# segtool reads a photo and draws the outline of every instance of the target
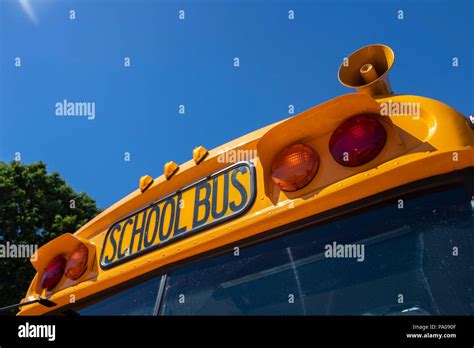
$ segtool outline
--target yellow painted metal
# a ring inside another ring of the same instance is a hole
[[[167,180],[169,180],[176,172],[179,168],[179,167],[175,162],[171,161],[169,162],[167,162],[164,166],[164,173]]]
[[[372,64],[365,64],[360,68],[360,72],[364,80],[367,84],[372,82],[376,80],[378,78],[378,74]]]
[[[205,147],[201,146],[197,146],[193,151],[193,158],[196,164],[200,164],[201,161],[208,155],[208,151]]]
[[[139,187],[141,192],[144,192],[153,182],[154,181],[152,177],[148,175],[147,175],[140,177]]]

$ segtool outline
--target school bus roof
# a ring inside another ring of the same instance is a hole
[[[177,173],[169,180],[162,175],[155,179],[152,185],[143,193],[138,189],[104,211],[73,234],[75,238],[96,249],[95,260],[90,271],[76,282],[65,278],[51,291],[42,290],[39,285],[41,266],[36,265],[38,273],[32,282],[25,299],[40,296],[46,297],[56,303],[58,308],[69,304],[69,295],[74,292],[76,299],[83,299],[141,275],[182,260],[258,234],[378,193],[405,184],[436,175],[474,166],[474,142],[473,133],[464,117],[455,110],[440,102],[423,97],[400,95],[374,99],[364,94],[356,93],[338,97],[295,116],[253,132],[210,151],[205,160],[197,166],[192,160],[180,165]],[[99,265],[98,259],[109,229],[117,221],[142,208],[195,182],[225,168],[230,165],[218,160],[221,152],[230,150],[243,150],[256,151],[257,156],[250,161],[255,165],[255,201],[244,214],[221,223],[212,225],[198,233],[140,255],[120,266],[110,268]],[[344,120],[359,114],[380,115],[381,102],[416,102],[421,104],[421,111],[417,118],[406,116],[389,116],[380,118],[387,130],[387,141],[380,155],[368,164],[352,168],[339,166],[328,151],[328,140],[335,128]],[[318,172],[310,184],[295,192],[283,192],[276,187],[271,178],[271,164],[276,155],[284,148],[297,142],[308,144],[319,154],[320,163]],[[55,253],[62,253],[61,245],[53,240],[39,250],[43,260],[53,258]],[[41,314],[51,310],[37,304],[23,306],[20,314]],[[75,239],[64,237],[65,242],[70,248],[75,243]],[[293,209],[291,214],[287,214],[290,202]]]
[[[137,189],[114,204],[102,212],[79,229],[75,234],[84,238],[89,239],[114,222],[120,217],[140,208],[147,202],[155,200],[156,197],[165,196],[169,193],[187,185],[191,181],[204,177],[219,169],[214,161],[223,151],[254,148],[256,142],[266,131],[280,122],[273,124],[252,132],[209,151],[209,155],[198,167],[192,159],[180,165],[177,173],[173,176],[172,180],[167,180],[163,174],[154,179],[153,183],[143,194],[138,187],[138,177],[137,180]]]

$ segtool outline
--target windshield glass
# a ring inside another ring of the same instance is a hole
[[[169,315],[405,315],[474,314],[474,262],[473,209],[470,195],[464,186],[459,185],[443,191],[396,199],[383,206],[324,224],[318,224],[303,228],[299,232],[241,249],[235,249],[225,254],[185,266],[169,273],[160,314]]]
[[[90,304],[87,304],[74,310],[75,314],[86,316],[105,315],[116,316],[135,315],[153,315],[155,312],[156,301],[159,287],[162,277],[158,276],[144,281],[118,293]]]

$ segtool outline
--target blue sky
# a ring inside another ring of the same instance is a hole
[[[443,101],[467,115],[474,113],[473,91],[474,1],[297,1],[247,0],[219,1],[83,0],[79,1],[23,0],[0,0],[0,160],[9,161],[20,151],[23,164],[43,160],[51,171],[58,171],[75,190],[88,192],[103,209],[137,188],[140,176],[148,173],[154,177],[162,174],[164,163],[171,160],[181,163],[190,159],[192,149],[199,144],[211,149],[244,134],[287,117],[289,104],[293,104],[297,113],[349,91],[338,83],[337,70],[343,58],[360,47],[373,43],[389,44],[395,51],[396,61],[391,73],[392,87],[396,93],[423,95]],[[55,116],[55,103],[64,101],[96,102],[96,118]],[[124,57],[131,57],[131,67],[123,67]],[[233,67],[233,57],[240,57],[240,68]],[[178,10],[185,10],[185,21],[178,19]],[[295,20],[288,20],[288,10],[295,10]],[[185,115],[178,114],[179,104],[185,104]],[[459,67],[452,67],[452,57],[459,58]],[[15,67],[15,57],[21,57],[21,68]],[[397,10],[403,10],[404,20],[397,19]],[[132,154],[129,162],[124,161],[124,152]],[[69,19],[70,9],[75,11],[76,20]]]

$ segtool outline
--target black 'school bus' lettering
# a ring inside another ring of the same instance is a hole
[[[168,199],[163,207],[160,224],[159,231],[159,236],[160,242],[162,242],[168,239],[171,235],[174,220],[175,212],[175,201],[173,198],[169,198],[171,199]],[[163,233],[163,230],[166,218],[166,212],[169,205],[171,208],[171,215],[169,221],[168,230],[166,234]]]
[[[153,204],[153,205],[148,215],[145,231],[144,242],[144,247],[145,249],[153,245],[156,237],[159,225],[160,217],[160,209],[157,204]],[[150,240],[149,238],[150,228],[150,224],[153,218],[153,214],[154,216],[155,222],[153,232],[151,238]]]
[[[115,239],[115,237],[114,232],[122,230],[120,224],[117,224],[113,226],[109,234],[110,244],[111,242],[112,248],[112,256],[109,258],[107,255],[105,258],[105,262],[106,264],[112,262],[115,258],[115,257],[117,250],[117,242]]]
[[[239,211],[242,207],[244,207],[247,202],[247,192],[244,186],[238,181],[237,177],[237,173],[241,173],[243,174],[247,172],[249,168],[245,167],[239,167],[232,172],[231,181],[233,186],[240,192],[241,196],[241,201],[239,204],[235,204],[235,201],[234,201],[230,203],[230,207],[233,212]]]
[[[130,254],[134,253],[133,252],[134,244],[136,235],[139,235],[139,238],[137,251],[140,251],[142,247],[142,243],[144,230],[146,223],[147,214],[147,210],[144,210],[141,215],[142,216],[141,223],[141,227],[137,228],[138,221],[140,216],[140,214],[136,215],[131,235],[130,242]]]
[[[212,175],[203,180],[186,187],[184,191],[178,191],[171,195],[133,213],[112,225],[106,235],[103,246],[101,257],[101,268],[106,269],[127,259],[155,249],[163,242],[174,240],[178,236],[200,230],[209,225],[222,221],[240,214],[254,197],[255,193],[254,186],[254,168],[248,163],[233,166],[223,171]],[[189,196],[194,196],[194,201],[185,207],[181,205],[183,194],[188,190],[195,190],[189,192]],[[186,217],[192,212],[192,223],[187,223]]]
[[[218,176],[213,179],[212,196],[212,217],[216,220],[220,218],[225,215],[226,212],[228,207],[228,200],[229,178],[229,174],[230,173],[226,172],[223,177],[224,183],[224,196],[222,204],[222,208],[221,212],[217,213],[217,205],[219,200],[218,187],[219,176]]]
[[[202,182],[196,186],[195,195],[195,200],[193,218],[193,228],[203,225],[208,219],[210,211],[210,205],[209,201],[211,190],[209,182]],[[199,207],[204,205],[205,213],[203,219],[199,221]],[[202,189],[205,189],[205,194],[204,198],[200,200],[200,193]]]
[[[179,227],[180,223],[180,214],[181,208],[180,203],[182,199],[182,192],[179,192],[177,198],[177,202],[176,217],[174,227],[174,234],[172,235],[176,236],[185,232],[186,232],[187,228],[187,226]]]
[[[126,253],[122,253],[122,243],[125,232],[127,225],[131,225],[133,223],[133,219],[131,218],[130,218],[123,224],[122,228],[119,241],[118,250],[118,259],[122,259],[125,255],[126,257]]]

